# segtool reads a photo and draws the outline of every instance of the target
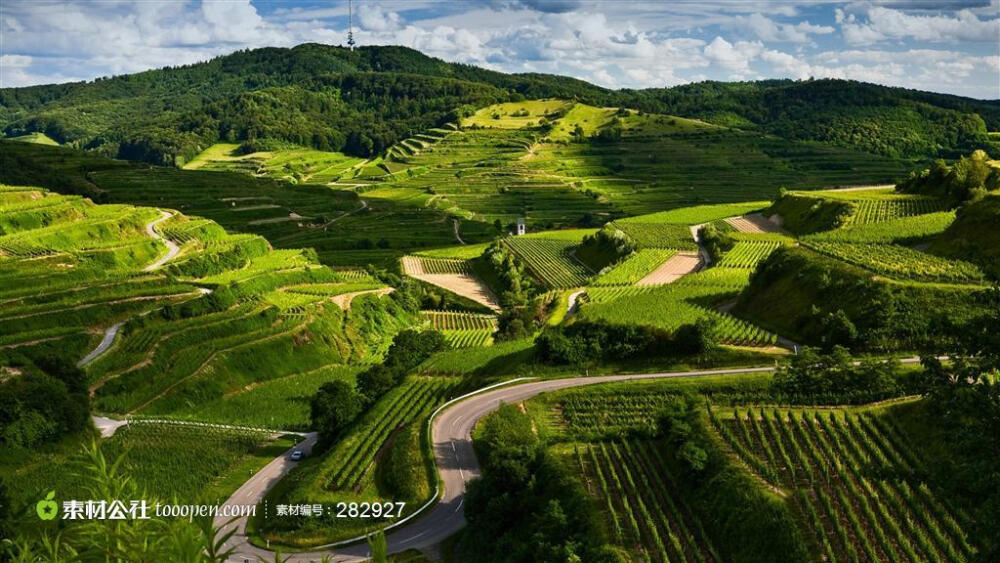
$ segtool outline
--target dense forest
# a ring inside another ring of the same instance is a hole
[[[886,155],[906,157],[951,156],[992,145],[987,132],[1000,129],[1000,103],[838,80],[774,80],[744,83],[705,82],[665,89],[611,91],[573,78],[539,74],[506,74],[461,64],[447,63],[404,47],[363,47],[353,51],[334,46],[305,44],[290,49],[276,48],[245,50],[204,62],[76,83],[0,89],[0,126],[7,137],[42,132],[57,141],[111,156],[168,165],[183,163],[214,142],[267,138],[370,157],[416,132],[455,119],[459,113],[500,101],[550,97],[573,99],[596,105],[629,107],[645,111],[697,118],[722,125],[767,132],[788,138],[821,141]]]

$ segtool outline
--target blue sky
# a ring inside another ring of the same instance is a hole
[[[760,0],[700,0],[696,1],[496,0],[441,1],[419,0],[355,0],[355,37],[359,44],[400,44],[449,61],[469,63],[506,72],[547,72],[572,76],[608,87],[662,87],[702,80],[745,80],[765,78],[838,77],[990,99],[1000,98],[1000,0],[889,0],[874,2],[772,2]],[[61,2],[6,0],[0,1],[0,86],[9,87],[89,79],[205,60],[237,49],[270,46],[291,46],[305,42],[343,44],[347,27],[347,2],[226,0]]]

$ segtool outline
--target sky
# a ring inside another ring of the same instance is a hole
[[[869,2],[728,0],[612,1],[582,0],[354,0],[354,37],[359,45],[404,45],[448,61],[468,63],[505,72],[545,72],[571,76],[610,88],[666,87],[704,80],[750,80],[768,78],[843,78],[986,99],[1000,99],[1000,0],[886,0]],[[89,1],[0,0],[0,88],[85,80],[201,61],[240,49],[270,46],[288,47],[307,42],[344,44],[348,25],[348,1],[179,0]]]

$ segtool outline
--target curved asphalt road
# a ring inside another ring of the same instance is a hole
[[[478,421],[503,404],[523,401],[545,392],[587,385],[634,380],[707,376],[729,374],[774,372],[775,366],[759,367],[642,374],[583,377],[546,380],[494,388],[459,400],[442,411],[433,419],[432,434],[436,465],[442,485],[437,503],[413,521],[387,532],[388,552],[394,553],[410,549],[429,549],[461,529],[466,523],[462,509],[467,482],[479,476],[479,466],[473,449],[471,432]],[[310,449],[315,442],[314,434],[272,462],[249,480],[228,500],[226,504],[255,504],[262,501],[267,491],[295,465],[286,459],[293,449]],[[369,555],[368,545],[360,539],[354,545],[339,547],[335,544],[312,551],[289,554],[289,561],[301,562],[310,561],[317,562],[326,556],[337,562],[366,561]],[[243,532],[246,523],[244,519],[234,522],[238,530],[226,545],[235,549],[229,561],[248,562],[273,559],[273,552],[249,544]],[[912,357],[899,360],[906,364],[919,363],[919,358]],[[216,518],[216,527],[225,525],[225,519]]]
[[[465,526],[463,510],[466,482],[479,476],[479,466],[473,449],[471,432],[477,422],[502,404],[522,401],[544,392],[585,385],[643,379],[707,376],[725,374],[771,372],[775,367],[766,367],[623,375],[582,377],[537,381],[523,384],[500,387],[477,394],[454,404],[438,414],[433,422],[432,431],[436,466],[443,486],[437,503],[418,519],[386,534],[390,553],[411,549],[426,549],[436,545]],[[225,504],[248,505],[261,502],[269,489],[295,465],[287,459],[291,449],[248,480]],[[368,556],[368,546],[363,541],[359,544],[341,547],[332,546],[327,549],[289,554],[291,561],[319,561],[326,555],[337,561],[365,561]],[[237,531],[226,545],[235,549],[230,561],[241,562],[273,559],[273,553],[249,544],[244,533],[246,518],[229,525],[237,527]],[[217,517],[214,525],[222,527],[226,519]],[[310,448],[316,440],[312,439],[302,443]],[[304,449],[302,444],[292,449]]]

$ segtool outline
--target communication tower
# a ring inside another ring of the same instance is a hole
[[[353,0],[349,0],[349,30],[347,36],[347,44],[352,52],[354,51],[354,47],[356,43],[353,37]]]

